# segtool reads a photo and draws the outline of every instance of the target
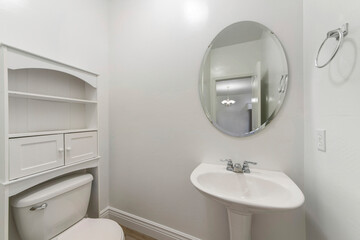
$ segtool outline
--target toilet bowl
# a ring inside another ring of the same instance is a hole
[[[91,174],[75,174],[50,181],[30,189],[12,198],[11,203],[14,220],[19,234],[22,240],[97,240],[101,239],[108,240],[125,240],[122,228],[114,221],[107,219],[101,219],[85,218],[89,203],[91,190],[91,185],[93,178]]]
[[[115,222],[111,220],[107,219],[98,219],[84,218],[79,222],[74,225],[67,230],[60,234],[51,240],[54,240],[95,240],[102,240],[100,239],[109,240],[124,240],[124,234],[120,226]]]

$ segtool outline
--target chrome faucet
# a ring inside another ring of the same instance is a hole
[[[249,163],[250,164],[256,165],[258,163],[249,161],[244,161],[244,162],[242,167],[240,163],[235,163],[234,165],[231,159],[222,159],[219,161],[226,162],[227,162],[227,165],[226,170],[231,171],[237,173],[250,173]]]
[[[238,173],[243,173],[243,170],[240,163],[235,163],[234,166],[233,172]]]

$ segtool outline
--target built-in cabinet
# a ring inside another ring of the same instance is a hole
[[[36,173],[65,165],[64,164],[64,139],[62,133],[57,135],[53,135],[32,137],[18,138],[9,140],[9,162],[10,172],[9,176],[10,180],[27,176]]]
[[[97,147],[97,132],[84,132],[82,133],[75,133],[65,134],[64,144],[65,150],[65,165],[72,164],[78,162],[98,156]]]
[[[2,44],[0,48],[0,181],[0,227],[0,240],[9,240],[9,219],[10,214],[9,199],[13,196],[33,186],[59,176],[77,171],[87,171],[94,175],[94,180],[90,205],[88,214],[95,217],[99,215],[98,202],[98,162],[100,158],[98,148],[98,113],[97,90],[97,74],[62,63]]]
[[[22,137],[9,139],[9,164],[10,170],[9,179],[12,180],[58,167],[71,164],[96,157],[98,156],[97,147],[97,131],[92,131],[90,132],[69,133],[63,134],[49,135],[30,137]]]

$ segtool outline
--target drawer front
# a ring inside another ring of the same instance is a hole
[[[64,165],[64,141],[63,134],[57,134],[59,135],[54,135],[9,139],[9,160],[10,170],[9,174],[11,180],[40,172]]]
[[[65,164],[69,164],[77,162],[96,157],[98,156],[97,135],[96,131],[92,132],[75,133],[65,134]]]

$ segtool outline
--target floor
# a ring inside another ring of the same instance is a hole
[[[133,230],[123,226],[121,226],[123,229],[125,236],[125,240],[157,240],[154,238],[150,237],[146,235]]]

